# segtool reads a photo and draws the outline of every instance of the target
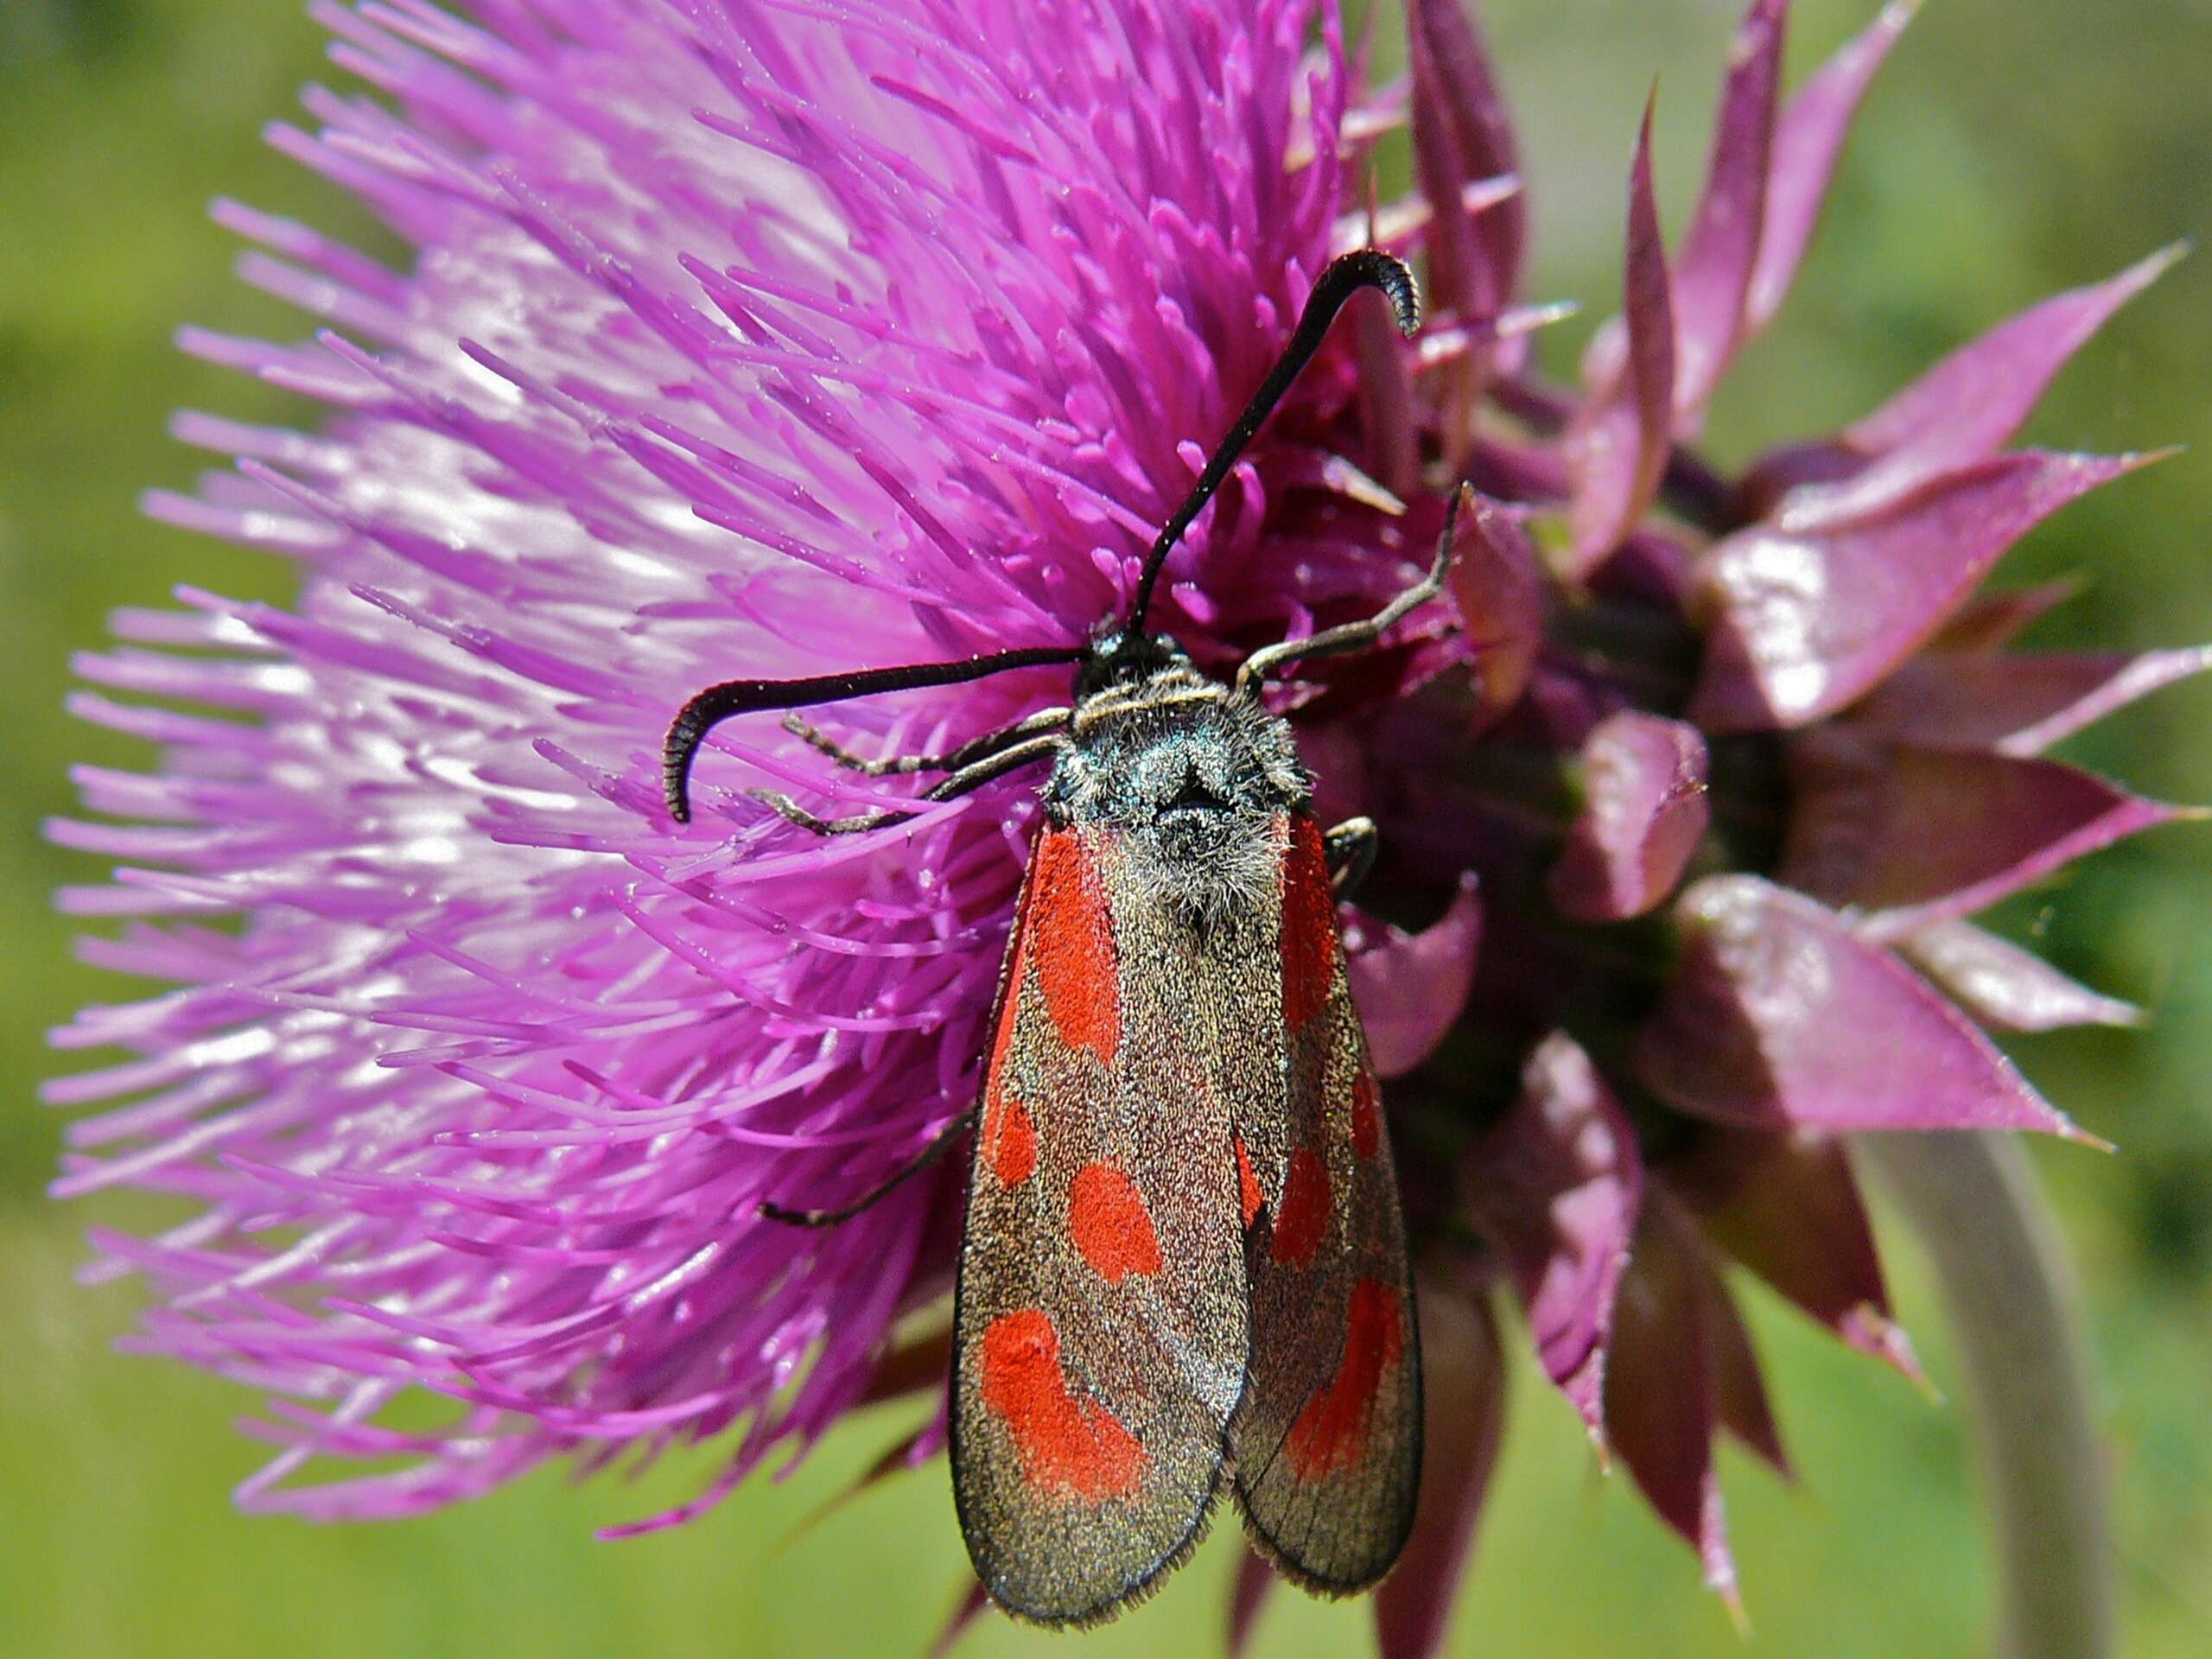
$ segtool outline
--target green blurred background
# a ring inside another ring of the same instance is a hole
[[[474,1507],[409,1523],[331,1529],[234,1513],[226,1492],[257,1460],[228,1426],[251,1402],[227,1383],[111,1351],[137,1292],[73,1285],[85,1226],[130,1221],[127,1198],[58,1208],[43,1198],[60,1126],[32,1097],[48,1026],[127,987],[76,966],[46,893],[97,869],[41,842],[40,819],[67,808],[71,760],[143,765],[129,744],[60,718],[68,653],[98,643],[110,607],[159,602],[177,581],[282,600],[284,568],[138,518],[139,490],[187,486],[199,461],[163,435],[169,410],[194,404],[256,420],[298,416],[283,397],[186,360],[168,343],[180,321],[290,336],[300,322],[231,278],[235,248],[202,217],[219,192],[376,242],[349,205],[260,147],[257,132],[322,65],[320,34],[290,0],[0,0],[0,723],[10,785],[0,800],[0,1653],[45,1656],[696,1655],[918,1653],[957,1595],[964,1568],[941,1465],[802,1524],[905,1425],[889,1411],[855,1422],[782,1484],[764,1478],[691,1528],[619,1545],[593,1542],[593,1529],[681,1498],[709,1474],[705,1455],[667,1464],[640,1489],[537,1475]],[[1879,79],[1792,307],[1746,359],[1715,411],[1712,447],[1725,459],[1851,417],[1951,344],[2053,289],[2097,278],[2212,219],[2212,13],[2205,0],[1935,0]],[[1988,1601],[1984,1534],[1956,1419],[1751,1292],[1748,1299],[1802,1480],[1791,1490],[1736,1456],[1724,1468],[1754,1634],[1739,1644],[1684,1551],[1591,1461],[1568,1410],[1518,1363],[1509,1445],[1454,1628],[1454,1653],[1960,1656],[1979,1651]],[[2212,1044],[2212,830],[2182,828],[2109,854],[1999,918],[2077,975],[2155,1010],[2149,1030],[2028,1039],[2013,1052],[2056,1102],[2122,1150],[2036,1149],[2078,1260],[2112,1448],[2130,1655],[2212,1653],[2212,1126],[2201,1082]],[[2057,447],[2192,449],[2074,508],[2013,555],[2005,581],[2081,572],[2086,589],[2036,640],[2138,645],[2212,639],[2212,260],[2200,254],[2125,312],[2058,384],[2027,435]],[[1626,155],[1637,107],[1657,74],[1662,203],[1678,226],[1699,176],[1712,95],[1738,0],[1491,0],[1484,10],[1517,109],[1537,219],[1535,293],[1611,307]],[[2172,690],[2073,744],[2074,757],[2167,798],[2212,801],[2212,687]],[[1154,1602],[1093,1637],[1048,1638],[987,1621],[963,1651],[1159,1655],[1211,1644],[1236,1550],[1222,1536]],[[1266,1615],[1255,1651],[1280,1656],[1365,1650],[1364,1610],[1283,1595]],[[1900,1306],[1941,1384],[1952,1369],[1921,1263],[1893,1227],[1889,1248]],[[1790,54],[1799,74],[1871,16],[1872,0],[1801,0]],[[1570,362],[1590,315],[1550,345]]]

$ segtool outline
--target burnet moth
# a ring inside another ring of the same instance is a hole
[[[1254,1546],[1307,1590],[1333,1596],[1371,1587],[1395,1561],[1415,1512],[1422,1417],[1416,1326],[1398,1192],[1366,1043],[1350,993],[1334,898],[1373,858],[1375,830],[1363,818],[1324,832],[1287,723],[1261,700],[1268,676],[1295,662],[1361,650],[1440,591],[1454,531],[1448,521],[1428,575],[1370,618],[1256,651],[1225,684],[1205,677],[1173,639],[1145,629],[1165,556],[1204,507],[1354,294],[1379,289],[1408,337],[1419,327],[1418,294],[1404,264],[1370,248],[1326,267],[1286,349],[1151,548],[1124,618],[1083,644],[1006,650],[963,661],[713,687],[682,709],[664,751],[668,810],[687,822],[690,767],[709,728],[739,713],[817,705],[1051,663],[1075,665],[1073,699],[941,755],[862,761],[791,715],[787,727],[840,762],[874,772],[941,772],[921,800],[942,802],[1033,762],[1052,762],[1001,976],[982,1101],[893,1181],[843,1210],[763,1213],[813,1226],[849,1217],[976,1127],[955,1308],[949,1444],[957,1512],[980,1582],[1006,1611],[1046,1625],[1096,1623],[1141,1596],[1192,1549],[1223,1488],[1233,1491]],[[912,816],[894,811],[823,821],[781,795],[760,792],[785,818],[823,835],[870,831]]]

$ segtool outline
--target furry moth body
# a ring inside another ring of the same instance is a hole
[[[999,1604],[1033,1620],[1080,1623],[1113,1612],[1188,1553],[1221,1489],[1234,1491],[1255,1541],[1301,1584],[1335,1593],[1366,1587],[1395,1560],[1410,1523],[1419,1467],[1420,1380],[1398,1197],[1361,1028],[1350,999],[1322,837],[1283,721],[1171,660],[1137,682],[1083,700],[1051,781],[1006,968],[973,1162],[956,1302],[950,1457],[960,1519],[980,1578]]]
[[[1421,1382],[1414,1305],[1390,1146],[1335,922],[1335,885],[1372,857],[1373,830],[1361,820],[1324,834],[1287,724],[1261,699],[1268,675],[1292,661],[1360,650],[1440,590],[1454,527],[1447,523],[1428,575],[1371,618],[1257,652],[1224,684],[1143,622],[1160,566],[1354,292],[1380,288],[1408,335],[1419,324],[1411,276],[1397,260],[1368,249],[1333,262],[1315,288],[1288,347],[1155,543],[1122,622],[1079,646],[1021,648],[957,663],[714,687],[688,703],[670,732],[664,781],[671,815],[688,820],[690,766],[709,727],[746,711],[831,702],[1056,661],[1077,667],[1073,699],[943,756],[863,763],[793,717],[791,728],[846,765],[944,774],[924,798],[947,799],[1027,764],[1052,763],[1004,964],[974,1130],[954,1320],[950,1455],[960,1522],[981,1583],[1005,1611],[1042,1624],[1093,1624],[1141,1597],[1193,1548],[1222,1494],[1234,1497],[1252,1542],[1297,1584],[1327,1595],[1370,1587],[1395,1562],[1412,1524],[1420,1472]],[[867,832],[906,814],[823,821],[783,796],[761,795],[788,818],[824,834]],[[881,1194],[836,1211],[767,1211],[808,1224],[834,1224]]]

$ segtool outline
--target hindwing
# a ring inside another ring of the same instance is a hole
[[[1268,966],[1278,974],[1282,1096],[1239,1102],[1235,1127],[1239,1168],[1249,1172],[1248,1207],[1257,1205],[1245,1239],[1250,1301],[1249,1381],[1230,1436],[1236,1491],[1255,1544],[1293,1579],[1325,1593],[1349,1593],[1371,1586],[1393,1565],[1411,1528],[1420,1472],[1421,1406],[1417,1337],[1398,1190],[1365,1039],[1351,997],[1319,829],[1308,814],[1293,813],[1285,826],[1279,944]]]

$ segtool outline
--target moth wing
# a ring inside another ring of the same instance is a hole
[[[1363,1029],[1352,1002],[1319,828],[1309,816],[1292,815],[1283,858],[1281,950],[1284,1087],[1279,1103],[1237,1101],[1236,1154],[1255,1212],[1245,1236],[1252,1329],[1248,1385],[1230,1435],[1236,1492],[1255,1544],[1293,1579],[1321,1593],[1351,1593],[1376,1582],[1395,1561],[1411,1529],[1420,1476],[1421,1407],[1417,1336],[1398,1189]]]
[[[1183,1024],[1163,1015],[1167,987],[1145,985],[1160,967],[1147,919],[1113,893],[1116,846],[1096,830],[1048,828],[1033,854],[1009,953],[975,1151],[956,1302],[950,1446],[957,1507],[978,1577],[1003,1608],[1033,1622],[1079,1624],[1108,1616],[1178,1562],[1198,1539],[1220,1484],[1228,1424],[1243,1385],[1247,1323],[1242,1234],[1226,1108]]]

